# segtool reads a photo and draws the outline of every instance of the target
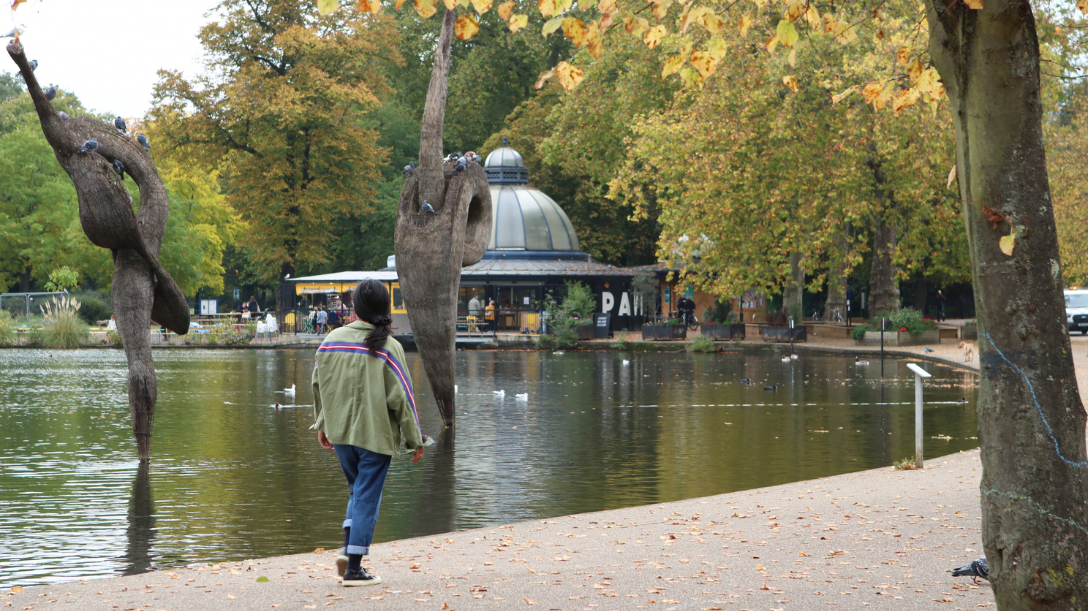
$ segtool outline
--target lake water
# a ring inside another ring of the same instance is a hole
[[[458,352],[458,423],[456,435],[439,435],[438,417],[418,355],[408,354],[425,432],[441,438],[418,466],[401,457],[393,460],[375,538],[381,541],[536,518],[690,498],[886,466],[914,453],[913,376],[902,361],[888,360],[883,383],[878,360],[859,368],[852,357],[806,356],[787,364],[763,350],[722,354],[620,353]],[[347,488],[334,455],[319,448],[311,424],[313,350],[161,350],[154,353],[160,382],[150,471],[139,470],[127,412],[125,359],[119,350],[1,350],[0,355],[0,588],[141,572],[173,566],[303,552],[339,545]],[[976,447],[976,374],[925,364],[934,377],[926,383],[926,458]],[[299,388],[293,402],[277,391],[294,384]],[[295,405],[274,409],[273,402]]]

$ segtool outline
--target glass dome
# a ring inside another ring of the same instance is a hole
[[[569,218],[555,201],[537,189],[522,185],[510,185],[492,184],[490,188],[493,211],[491,240],[487,250],[512,249],[542,251],[569,251],[580,252],[578,239]]]
[[[496,149],[489,154],[484,162],[484,168],[490,184],[519,184],[523,185],[528,183],[529,173],[520,154],[515,149],[506,146],[504,137],[504,146]]]

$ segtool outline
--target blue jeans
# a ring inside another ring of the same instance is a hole
[[[368,555],[378,517],[383,487],[392,456],[377,453],[351,445],[334,445],[335,452],[351,489],[348,502],[343,528],[350,528],[347,550],[348,554]]]

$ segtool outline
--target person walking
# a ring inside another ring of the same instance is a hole
[[[317,313],[317,333],[322,334],[327,333],[328,329],[327,330],[328,313],[325,308],[325,306],[319,306]]]
[[[494,299],[489,299],[488,304],[484,309],[485,315],[485,319],[487,323],[487,329],[492,332],[496,331],[495,325],[496,319],[496,308]]]
[[[421,433],[412,386],[401,344],[390,336],[391,315],[389,294],[384,285],[372,278],[358,284],[353,296],[353,305],[357,320],[330,333],[317,350],[313,380],[315,428],[320,446],[335,452],[350,489],[343,529],[344,547],[336,562],[344,586],[363,586],[381,583],[381,578],[362,567],[362,556],[368,554],[379,512],[382,491],[392,456],[399,453],[402,435],[408,450],[413,452],[411,462],[418,463],[431,440]]]
[[[935,298],[937,305],[938,311],[937,316],[938,322],[944,321],[946,317],[945,316],[945,310],[946,298],[943,294],[941,290],[937,290],[936,298]]]

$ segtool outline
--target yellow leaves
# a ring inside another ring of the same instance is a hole
[[[555,75],[555,70],[553,69],[542,74],[538,79],[534,85],[534,89],[541,89],[546,81]]]
[[[598,9],[601,14],[609,14],[614,13],[618,10],[616,0],[601,0],[598,6]]]
[[[822,19],[814,3],[810,2],[805,14],[806,20],[814,31],[819,31],[822,24]]]
[[[1013,250],[1014,250],[1017,233],[1014,231],[1008,235],[1001,237],[999,241],[999,247],[1002,253],[1008,256],[1012,256]]]
[[[964,4],[969,8],[975,10],[982,10],[983,6],[982,0],[964,0]]]
[[[906,66],[910,61],[910,56],[911,52],[910,47],[904,46],[899,48],[896,55],[896,63],[900,66]]]
[[[499,5],[497,11],[500,17],[505,21],[509,22],[513,11],[516,6],[515,0],[507,0],[507,1]]]
[[[718,61],[711,52],[697,51],[691,54],[690,61],[704,79],[710,76],[715,71]]]
[[[834,15],[826,13],[823,15],[824,33],[828,34],[832,34],[835,40],[843,44],[848,44],[856,40],[857,37],[855,29],[847,20],[840,20]]]
[[[957,174],[957,167],[954,163],[948,175],[947,179],[946,188],[951,189],[954,182],[956,182]]]
[[[779,42],[778,35],[776,34],[765,43],[766,48],[769,53],[773,54]]]
[[[808,2],[803,2],[799,0],[787,0],[788,3],[786,13],[786,18],[791,24],[806,13]]]
[[[458,4],[458,0],[444,0],[444,4],[447,10],[455,10]]]
[[[595,59],[599,59],[603,49],[603,39],[601,35],[601,29],[596,22],[591,22],[586,28],[585,38],[587,47],[590,53]]]
[[[653,13],[656,19],[662,19],[666,16],[671,0],[652,0],[654,6]]]
[[[646,19],[636,17],[629,13],[625,13],[621,16],[621,20],[623,21],[626,33],[630,34],[634,36],[639,36],[648,29],[650,23]]]
[[[584,78],[584,73],[579,67],[572,65],[565,61],[559,63],[555,69],[555,73],[558,78],[559,83],[568,91],[573,90]]]
[[[698,23],[704,27],[710,34],[716,34],[723,30],[725,26],[725,22],[715,14],[712,10],[709,10],[698,19]]]
[[[13,0],[11,7],[11,10],[14,11],[18,9],[19,5],[25,2],[27,0]]]
[[[793,92],[796,93],[799,91],[799,87],[798,82],[795,76],[791,75],[787,75],[782,78],[782,81],[785,86]]]
[[[776,36],[779,42],[785,47],[792,47],[798,41],[799,36],[793,23],[792,23],[784,19],[778,23],[776,30]]]
[[[833,104],[836,104],[844,99],[853,93],[857,90],[857,86],[852,86],[838,94],[832,95],[832,100]]]
[[[682,18],[681,33],[685,33],[690,25],[692,23],[696,22],[704,16],[710,9],[704,6],[685,9]]]
[[[381,12],[381,7],[380,0],[358,0],[357,7],[360,13],[370,13],[377,14]]]
[[[767,0],[753,0],[753,3],[756,5],[757,9],[762,9],[767,4]]]
[[[538,8],[543,17],[550,17],[560,11],[559,10],[556,0],[538,0]],[[547,33],[544,34],[546,37]]]
[[[583,47],[586,43],[586,32],[584,24],[581,20],[573,17],[564,18],[561,24],[564,36],[571,41],[577,47]]]
[[[396,10],[400,10],[401,6],[404,4],[405,0],[396,0],[395,4],[395,8]]]
[[[909,77],[912,82],[917,82],[923,70],[923,67],[920,59],[916,58],[907,65],[907,72]]]
[[[542,29],[542,35],[547,36],[559,29],[562,25],[563,21],[563,17],[555,17],[548,20],[544,25]]]
[[[911,106],[918,100],[922,93],[917,88],[910,88],[908,89],[901,90],[893,97],[893,111],[899,113],[903,110]]]
[[[671,57],[665,63],[662,70],[662,78],[669,76],[678,72],[684,65],[687,60],[688,52],[683,53],[683,54]]]
[[[704,81],[703,77],[695,70],[689,68],[685,68],[680,71],[680,78],[686,89],[701,89],[703,85]]]
[[[325,16],[335,13],[340,7],[338,0],[317,0],[317,7],[320,15]],[[13,11],[18,5],[18,1],[13,4]]]
[[[422,18],[427,19],[433,15],[438,11],[435,7],[434,0],[414,0],[414,7],[416,11]]]
[[[478,14],[482,15],[487,12],[492,8],[492,0],[471,0],[471,3],[474,9]]]
[[[667,34],[667,29],[662,25],[658,25],[646,31],[644,38],[644,43],[651,49],[655,48]]]
[[[753,23],[753,19],[747,14],[741,17],[741,19],[738,26],[741,37],[745,37],[747,34]]]
[[[513,15],[508,22],[509,28],[512,33],[515,33],[519,30],[528,26],[528,16],[524,14]]]
[[[879,110],[883,109],[891,94],[890,87],[881,82],[874,81],[867,84],[862,91],[866,105],[872,105],[875,109]]]
[[[472,38],[475,34],[479,32],[479,24],[475,17],[469,13],[463,13],[456,20],[454,26],[454,32],[456,37],[460,40],[466,40]]]
[[[715,61],[720,61],[724,56],[728,50],[728,44],[724,39],[718,38],[713,38],[708,45],[708,52],[714,57]]]
[[[1077,7],[1083,14],[1088,15],[1088,0],[1077,0]]]

